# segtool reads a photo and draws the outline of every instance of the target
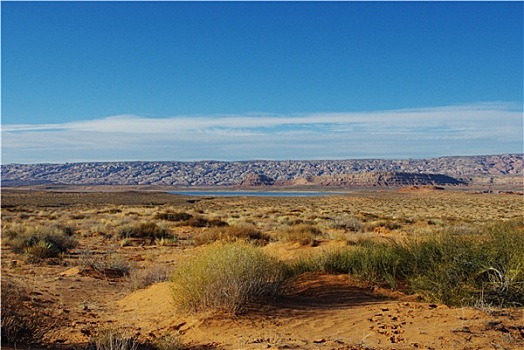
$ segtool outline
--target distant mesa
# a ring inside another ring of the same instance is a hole
[[[188,187],[234,186],[253,187],[267,186],[282,187],[286,186],[301,187],[323,186],[342,187],[402,187],[431,185],[440,186],[466,185],[489,190],[510,190],[521,191],[524,185],[524,154],[503,154],[499,155],[443,157],[428,159],[409,159],[399,160],[377,159],[320,160],[300,160],[278,161],[261,160],[243,161],[197,161],[193,162],[165,161],[98,162],[53,164],[1,164],[1,187],[71,185],[88,186],[133,186]]]
[[[466,185],[467,183],[449,176],[440,174],[428,174],[395,172],[366,172],[362,173],[339,175],[328,175],[312,177],[298,178],[292,180],[282,181],[283,180],[276,181],[265,175],[252,173],[245,176],[241,183],[240,187],[275,186],[311,186],[334,187],[403,187],[410,186],[411,190],[424,189],[444,189],[439,186],[449,186]]]
[[[243,179],[240,185],[240,187],[247,187],[268,186],[272,186],[275,182],[275,180],[265,175],[261,174],[249,173]]]
[[[439,174],[421,174],[398,172],[368,172],[366,173],[350,174],[346,175],[322,177],[319,180],[319,184],[323,186],[339,186],[362,187],[393,187],[416,186],[448,186],[467,185],[464,181],[456,179],[450,176]]]
[[[446,175],[438,174],[410,173],[399,172],[366,172],[360,173],[335,176],[323,176],[313,179],[312,183],[322,186],[362,187],[394,187],[417,186],[447,186],[466,185],[465,182]]]

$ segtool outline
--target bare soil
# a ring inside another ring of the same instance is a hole
[[[384,240],[431,233],[440,224],[472,225],[492,220],[515,219],[522,215],[524,204],[520,196],[425,190],[419,191],[360,192],[343,196],[304,198],[200,198],[175,196],[160,192],[126,191],[89,192],[2,190],[2,292],[7,282],[15,282],[29,290],[23,306],[34,317],[43,319],[42,346],[54,348],[77,348],[84,345],[102,329],[115,329],[135,337],[146,347],[165,336],[177,336],[189,349],[517,349],[524,349],[524,308],[501,309],[492,307],[456,307],[424,302],[420,297],[355,279],[351,275],[305,274],[297,279],[287,295],[251,305],[245,313],[234,316],[213,310],[192,314],[178,312],[172,301],[169,280],[136,289],[136,272],[153,270],[159,266],[174,270],[179,262],[198,253],[201,248],[194,245],[192,237],[206,230],[170,222],[163,223],[179,240],[160,244],[136,243],[124,244],[114,235],[121,225],[142,221],[151,221],[158,212],[186,212],[224,220],[231,225],[250,224],[271,235],[277,235],[282,226],[308,221],[320,227],[325,234],[318,244],[305,246],[297,243],[275,240],[262,249],[286,261],[314,251],[344,244],[349,239],[370,238]],[[27,263],[20,254],[14,254],[5,242],[4,231],[17,225],[32,226],[56,224],[73,226],[79,246],[58,259],[37,263]],[[131,276],[126,276],[110,270],[99,271],[86,264],[87,259],[103,259],[114,255],[123,258],[131,268]],[[348,232],[329,225],[331,221],[346,215],[361,218],[368,229],[363,232]],[[397,222],[400,226],[386,227],[388,222]],[[2,293],[3,304],[10,299]]]

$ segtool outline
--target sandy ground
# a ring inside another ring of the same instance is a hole
[[[189,315],[178,312],[171,301],[170,282],[156,283],[144,289],[132,290],[127,277],[100,273],[76,263],[81,257],[81,250],[88,246],[97,254],[102,254],[108,247],[107,237],[94,236],[82,238],[82,246],[71,253],[66,263],[48,264],[30,264],[24,262],[6,246],[2,244],[2,280],[15,280],[30,290],[29,300],[24,301],[37,317],[49,316],[50,328],[43,338],[54,348],[62,347],[71,348],[87,342],[98,330],[110,328],[122,330],[136,337],[143,343],[152,342],[167,335],[176,336],[190,349],[468,349],[524,349],[524,309],[500,309],[457,307],[422,302],[416,295],[407,295],[385,288],[373,287],[346,275],[306,274],[297,279],[288,295],[251,305],[245,313],[234,316],[212,311]],[[196,252],[199,248],[178,245],[120,247],[118,251],[139,268],[143,269],[159,264],[176,266],[177,262]],[[263,248],[267,252],[287,260],[314,248],[291,243],[275,242]],[[11,212],[20,204],[12,203]],[[165,200],[163,195],[157,202]]]
[[[306,274],[296,281],[290,294],[261,304],[254,304],[243,314],[234,316],[212,311],[189,315],[178,312],[172,303],[170,282],[158,283],[130,293],[123,278],[111,278],[89,270],[61,267],[28,268],[26,276],[32,284],[32,300],[35,310],[43,309],[52,314],[56,324],[46,336],[48,343],[65,346],[84,343],[101,328],[118,329],[135,336],[142,342],[153,341],[164,336],[177,335],[188,348],[221,349],[359,349],[524,349],[524,309],[483,310],[472,308],[453,308],[443,305],[420,302],[417,297],[386,289],[368,286],[345,275]],[[180,258],[169,254],[163,256],[164,261]],[[15,277],[6,267],[3,276]],[[27,266],[18,266],[11,269],[23,269]]]
[[[470,308],[450,308],[443,305],[420,303],[400,294],[382,290],[373,290],[361,287],[346,275],[308,275],[298,281],[295,291],[289,296],[261,305],[255,305],[244,315],[233,317],[217,314],[200,315],[188,317],[177,315],[169,302],[169,283],[158,284],[132,294],[116,302],[112,313],[114,322],[131,321],[134,329],[149,330],[155,325],[150,335],[178,331],[186,343],[225,349],[263,349],[267,348],[288,349],[348,349],[358,347],[378,349],[462,349],[497,348],[516,349],[522,346],[522,323],[524,315],[520,312],[500,311],[492,315]]]

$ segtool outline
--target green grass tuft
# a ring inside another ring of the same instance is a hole
[[[478,230],[457,234],[457,230],[451,228],[431,237],[423,239],[410,239],[402,243],[362,241],[354,246],[324,251],[318,254],[301,258],[291,264],[289,268],[292,274],[315,271],[321,271],[331,273],[348,273],[376,284],[384,284],[396,289],[400,284],[407,285],[411,292],[420,294],[429,301],[445,303],[451,305],[473,305],[481,299],[483,304],[499,306],[524,306],[524,228],[512,222],[501,222]]]

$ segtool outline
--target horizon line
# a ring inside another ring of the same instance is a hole
[[[13,165],[55,165],[78,164],[114,163],[201,163],[205,162],[228,163],[268,162],[325,162],[348,161],[363,161],[370,160],[395,161],[416,160],[414,161],[428,160],[444,158],[459,158],[492,157],[509,155],[508,156],[524,156],[524,152],[519,153],[508,152],[510,153],[479,154],[471,155],[458,154],[456,155],[447,155],[432,157],[422,157],[418,158],[414,157],[402,158],[362,158],[318,159],[259,159],[229,160],[207,159],[181,161],[183,160],[118,160],[96,161],[84,161],[48,162],[26,163],[16,163],[16,162],[1,164],[1,167]]]

